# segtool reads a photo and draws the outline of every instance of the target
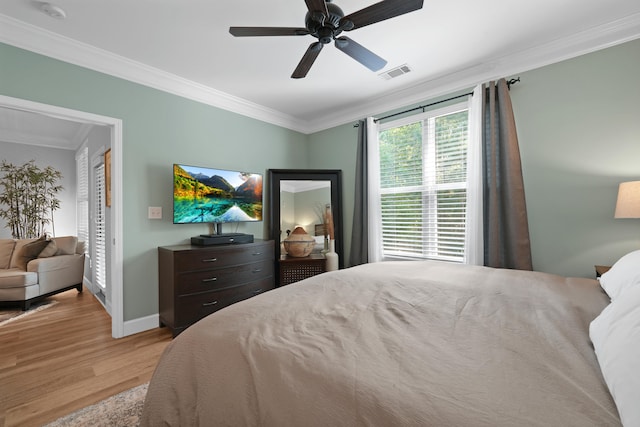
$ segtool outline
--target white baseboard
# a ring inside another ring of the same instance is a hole
[[[83,278],[83,283],[86,289],[87,289],[93,294],[97,293],[96,292],[95,289],[96,287],[90,279],[85,276]]]
[[[148,316],[126,321],[124,323],[124,336],[132,335],[141,332],[148,330],[154,329],[159,327],[159,314],[156,313]]]

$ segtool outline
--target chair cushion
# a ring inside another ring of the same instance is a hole
[[[21,252],[23,246],[38,239],[15,239],[15,245],[11,259],[10,263],[9,268],[19,268],[20,264]]]
[[[36,258],[41,251],[48,245],[48,240],[47,242],[45,235],[40,238],[23,245],[19,251],[18,258],[17,258],[15,267],[17,267],[22,270],[26,271],[28,262]]]
[[[49,242],[48,240],[48,245],[38,254],[38,258],[45,258],[55,256],[58,250],[58,247],[55,241],[56,240],[50,240]]]
[[[9,268],[12,254],[16,243],[14,239],[0,239],[0,269],[5,269]]]
[[[0,270],[0,289],[18,288],[38,284],[38,274],[34,272],[29,272],[23,271],[17,268],[10,269]]]
[[[76,248],[78,240],[76,236],[65,236],[63,237],[58,237],[51,239],[55,241],[58,248],[56,255],[72,255],[76,253]]]

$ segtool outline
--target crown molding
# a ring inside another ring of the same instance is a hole
[[[455,92],[467,90],[481,83],[531,70],[617,45],[640,38],[640,12],[626,17],[562,38],[524,50],[497,57],[489,61],[418,84],[344,109],[336,110],[308,124],[306,133],[312,133],[360,120],[365,117],[374,116],[439,97],[448,96]]]
[[[170,93],[252,118],[303,133],[310,134],[403,107],[470,88],[480,83],[530,70],[640,38],[640,12],[625,18],[595,27],[554,41],[516,52],[455,72],[348,107],[332,111],[311,121],[301,120],[295,117],[231,95],[112,53],[0,14],[0,41],[7,44]]]
[[[47,56],[76,65],[130,81],[252,118],[300,132],[305,132],[305,123],[294,117],[249,101],[141,63],[29,24],[0,13],[0,42]]]

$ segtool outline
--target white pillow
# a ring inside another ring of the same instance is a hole
[[[612,301],[590,325],[590,335],[604,379],[615,402],[623,425],[628,426],[640,426],[640,286],[635,286],[626,291],[623,298]]]
[[[603,274],[600,278],[600,282],[601,286],[612,300],[617,298],[628,288],[640,286],[640,250],[636,250],[625,255],[616,262],[609,271]]]

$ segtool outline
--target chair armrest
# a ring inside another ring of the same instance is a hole
[[[30,261],[27,265],[27,271],[38,273],[38,282],[40,289],[40,294],[44,294],[71,286],[77,285],[83,282],[84,270],[84,254],[75,254],[71,255],[60,255],[47,258],[40,258]]]
[[[32,260],[27,263],[27,271],[39,273],[69,268],[69,267],[79,265],[84,265],[84,254],[73,254],[71,255],[61,255],[45,258],[37,258]]]

